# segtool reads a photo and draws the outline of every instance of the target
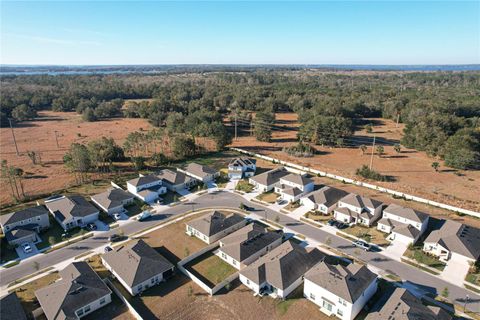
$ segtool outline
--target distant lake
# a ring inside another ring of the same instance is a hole
[[[114,66],[44,66],[0,65],[0,75],[92,75],[97,74],[101,75],[116,74],[154,74],[169,73],[192,72],[223,72],[266,70],[287,69],[291,70],[312,69],[343,70],[406,71],[480,71],[480,64],[460,65],[204,65],[201,64],[197,65],[136,65]]]

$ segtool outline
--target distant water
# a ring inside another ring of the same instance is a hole
[[[0,65],[0,75],[88,75],[97,74],[101,75],[116,74],[153,74],[166,73],[195,72],[246,71],[287,69],[291,70],[312,69],[343,70],[356,70],[397,71],[480,71],[480,64],[458,65],[202,65],[136,65],[114,66],[46,66],[24,65]]]

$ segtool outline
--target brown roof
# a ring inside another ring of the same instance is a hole
[[[62,279],[48,286],[34,292],[45,314],[49,320],[77,319],[75,311],[107,295],[111,294],[111,290],[108,287],[92,269],[87,263],[83,262],[74,262],[61,271],[60,274]]]
[[[144,175],[146,176],[141,176],[137,178],[132,179],[128,181],[127,182],[127,183],[136,187],[139,186],[156,182],[161,180],[157,177],[153,175]]]
[[[193,163],[189,163],[185,168],[185,171],[193,175],[203,178],[209,175],[217,174],[217,170],[214,169],[197,163],[191,162]]]
[[[50,201],[45,204],[50,211],[61,221],[75,217],[85,217],[95,213],[98,213],[98,209],[89,202],[83,197],[78,195],[72,196],[67,196]]]
[[[290,174],[284,167],[279,167],[263,173],[255,176],[251,178],[251,179],[259,184],[267,186],[269,186],[279,182],[280,178],[281,178]]]
[[[448,219],[439,230],[432,231],[430,235],[426,238],[425,242],[433,243],[437,243],[450,251],[473,259],[478,260],[480,256],[480,229],[465,225]]]
[[[314,191],[307,195],[308,199],[317,204],[323,204],[328,207],[330,207],[336,203],[348,193],[340,189],[335,188],[326,186]]]
[[[163,169],[165,170],[161,170],[157,176],[160,179],[170,184],[171,185],[176,185],[185,183],[189,183],[193,179],[185,174],[185,173],[168,169]]]
[[[131,287],[133,287],[153,277],[171,269],[175,266],[142,240],[141,239],[128,244],[116,247],[111,251],[103,255],[102,257],[111,268]]]
[[[205,235],[210,236],[214,235],[239,223],[244,222],[244,217],[238,214],[233,213],[226,215],[218,211],[212,211],[212,212],[192,221],[191,221],[186,224]]]
[[[305,175],[291,173],[281,178],[283,180],[285,180],[294,183],[298,185],[304,186],[313,182],[310,178]]]
[[[285,289],[302,276],[311,268],[320,261],[324,259],[325,255],[315,248],[304,248],[295,243],[290,241],[286,241],[241,271],[240,274],[257,284],[261,284],[266,281],[273,286],[279,289]]]
[[[386,209],[385,207],[384,212],[387,213],[405,218],[416,222],[423,223],[429,216],[428,214],[415,210],[411,208],[402,207],[402,206],[395,204],[390,204]]]
[[[392,295],[386,301],[379,311],[371,312],[364,320],[451,320],[452,316],[447,312],[441,308],[428,306],[424,305],[421,300],[417,298],[403,288],[396,288]]]
[[[339,202],[342,202],[362,209],[369,208],[374,210],[379,207],[382,206],[383,203],[379,201],[365,197],[359,195],[354,193],[351,193],[339,200]]]
[[[341,265],[332,265],[322,261],[305,274],[305,279],[310,281],[341,298],[351,303],[354,303],[376,279],[377,275],[369,270],[366,266],[355,264],[350,264],[345,267]]]
[[[104,208],[108,209],[117,207],[122,205],[122,202],[129,199],[133,199],[134,196],[130,193],[118,188],[111,188],[106,191],[95,195],[90,198],[95,201],[99,204]]]

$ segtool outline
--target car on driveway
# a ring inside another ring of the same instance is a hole
[[[113,250],[110,246],[107,246],[104,248],[104,252],[107,253]]]
[[[86,230],[92,231],[97,230],[97,226],[93,223],[89,223],[90,224],[87,224],[86,228],[88,229]]]
[[[370,251],[371,249],[371,245],[364,241],[360,240],[357,240],[352,242],[352,244],[356,247],[363,249],[366,251]]]
[[[142,212],[137,218],[138,221],[142,221],[148,219],[151,215],[150,211],[146,210]]]
[[[121,214],[119,213],[114,213],[113,216],[115,220],[120,220],[121,218]]]
[[[327,223],[329,226],[333,226],[338,222],[334,219],[331,219],[330,220],[329,219]]]
[[[338,229],[344,229],[348,227],[348,224],[346,224],[342,222],[337,221],[334,226]]]
[[[32,248],[28,243],[24,243],[23,245],[22,243],[22,248],[25,253],[27,254],[32,252]]]
[[[287,201],[283,199],[279,199],[275,202],[279,205],[282,205],[287,203]]]
[[[109,237],[109,241],[114,242],[122,241],[125,237],[118,234],[113,234]]]

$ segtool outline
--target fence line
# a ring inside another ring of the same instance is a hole
[[[128,301],[120,292],[112,282],[107,278],[104,279],[104,280],[107,284],[114,292],[127,307],[132,315],[133,315],[135,319],[139,320],[143,320],[143,319],[140,315],[135,309]]]
[[[232,150],[255,157],[268,161],[280,164],[300,171],[304,173],[309,173],[320,176],[342,181],[343,182],[375,190],[409,200],[411,200],[433,206],[468,215],[480,218],[480,212],[478,212],[430,200],[412,195],[397,191],[382,187],[372,184],[337,175],[323,171],[302,166],[289,162],[277,159],[238,148],[229,148]]]

